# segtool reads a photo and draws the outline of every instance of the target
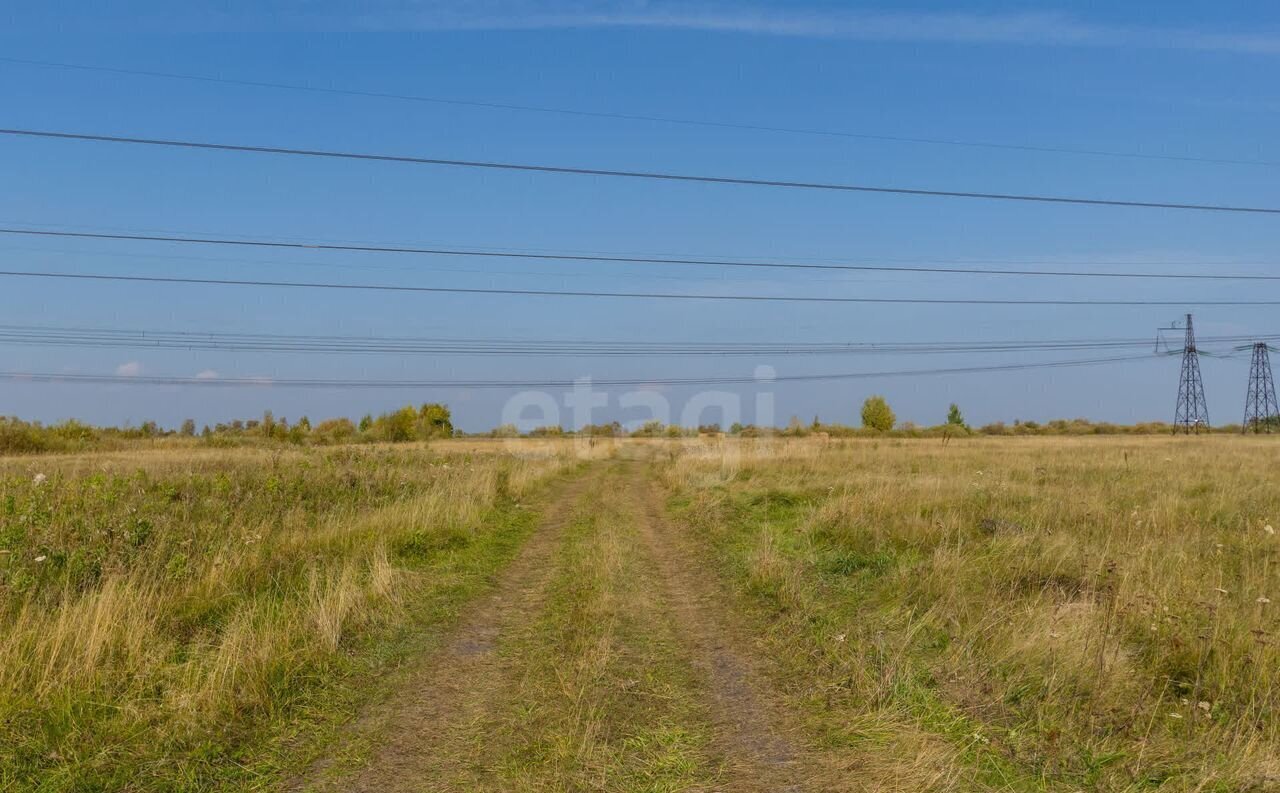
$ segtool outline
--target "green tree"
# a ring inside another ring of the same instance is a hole
[[[868,428],[883,431],[892,430],[896,421],[896,417],[886,401],[882,396],[875,395],[866,399],[861,410],[862,426]]]
[[[948,412],[946,422],[948,425],[961,426],[967,426],[960,410],[957,404],[951,402]]]
[[[189,437],[194,437],[195,433],[195,420],[188,418],[183,421],[181,426],[180,433],[182,436]]]
[[[453,433],[453,427],[451,421],[451,412],[446,405],[439,403],[422,404],[419,410],[419,418],[421,422],[421,433],[424,439],[439,437],[450,437]]]
[[[381,415],[374,421],[374,430],[380,440],[392,442],[403,442],[413,440],[415,436],[415,426],[419,417],[418,412],[410,405],[393,412]]]

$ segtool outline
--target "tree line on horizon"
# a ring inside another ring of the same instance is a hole
[[[194,419],[186,419],[177,429],[165,429],[153,421],[127,427],[95,426],[73,419],[51,424],[0,416],[0,454],[27,454],[125,446],[132,442],[184,437],[213,446],[265,443],[304,445],[333,445],[349,443],[394,443],[435,440],[452,437],[531,438],[588,437],[682,438],[711,435],[742,437],[857,437],[864,436],[923,437],[1136,434],[1172,433],[1173,425],[1162,421],[1131,424],[1096,422],[1084,418],[1058,419],[1045,422],[1016,420],[970,427],[957,404],[950,404],[944,422],[930,427],[899,421],[883,396],[873,395],[862,403],[859,426],[822,421],[817,415],[808,424],[794,415],[783,428],[735,423],[724,429],[718,422],[686,427],[651,420],[631,429],[617,421],[587,425],[576,430],[547,425],[524,433],[510,423],[482,433],[465,433],[454,427],[450,408],[441,402],[410,405],[377,415],[367,414],[355,421],[342,416],[313,423],[306,415],[293,422],[267,411],[259,418],[218,423],[198,429]],[[1214,428],[1214,432],[1240,432],[1239,424]]]
[[[187,419],[176,429],[164,429],[151,420],[134,427],[98,427],[73,419],[48,425],[12,417],[0,417],[0,453],[35,453],[53,451],[66,451],[165,438],[188,438],[212,445],[234,445],[253,442],[274,442],[301,445],[333,445],[347,443],[393,443],[451,438],[455,433],[450,409],[442,403],[426,403],[419,406],[408,405],[376,416],[367,414],[357,421],[344,417],[327,419],[314,424],[305,415],[292,423],[268,410],[260,418],[205,425],[197,431],[195,420]]]

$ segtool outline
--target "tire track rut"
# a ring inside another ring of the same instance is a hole
[[[461,759],[438,752],[442,736],[464,728],[492,707],[504,689],[502,682],[509,674],[510,663],[497,654],[498,638],[535,618],[543,609],[555,567],[554,558],[573,514],[585,494],[599,485],[602,467],[593,466],[550,495],[552,506],[510,564],[500,574],[500,580],[491,592],[472,605],[441,648],[427,655],[400,691],[370,710],[353,724],[352,734],[373,739],[377,745],[367,762],[354,772],[333,777],[324,761],[312,767],[305,778],[288,787],[294,791],[342,791],[346,793],[393,793],[436,789],[437,780],[448,775]]]
[[[722,775],[728,785],[725,790],[799,793],[811,789],[805,781],[817,775],[806,754],[783,728],[783,708],[768,695],[766,685],[742,631],[731,628],[726,617],[729,611],[714,583],[696,564],[698,554],[691,541],[665,517],[662,496],[640,463],[629,463],[629,483],[623,495],[636,519],[643,544],[661,579],[665,605],[674,616],[679,639],[683,642],[693,663],[705,680],[716,730],[715,747],[726,759]]]

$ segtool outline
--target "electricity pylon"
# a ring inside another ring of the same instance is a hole
[[[1209,430],[1209,417],[1203,387],[1193,329],[1192,315],[1187,313],[1186,318],[1184,347],[1177,403],[1174,422],[1175,432],[1198,433],[1202,429]]]
[[[1266,432],[1270,433],[1280,419],[1280,406],[1277,402],[1267,344],[1262,342],[1258,342],[1253,345],[1253,352],[1241,432],[1247,433],[1252,429],[1255,433]]]

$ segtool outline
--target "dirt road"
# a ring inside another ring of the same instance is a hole
[[[490,595],[473,605],[442,649],[423,659],[401,690],[352,725],[341,747],[333,754],[357,759],[319,764],[293,789],[318,791],[601,790],[801,791],[822,788],[813,781],[823,776],[788,726],[786,710],[767,685],[752,656],[751,640],[702,570],[693,544],[664,514],[662,497],[642,460],[597,462],[556,494],[542,522]]]

